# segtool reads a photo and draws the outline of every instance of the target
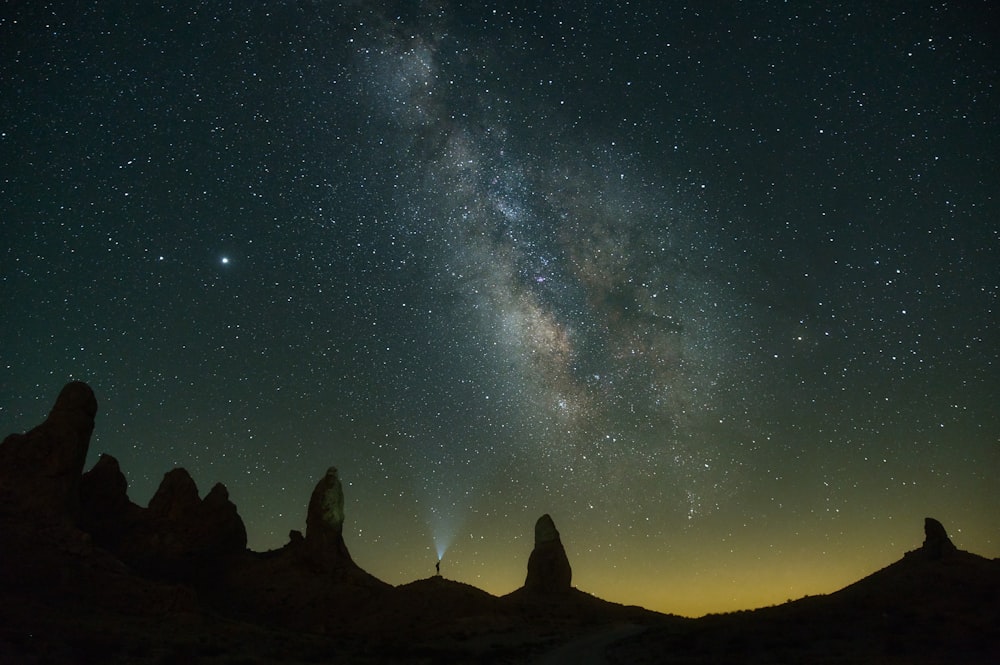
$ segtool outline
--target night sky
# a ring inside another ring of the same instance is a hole
[[[0,10],[0,430],[25,431],[42,421],[64,382],[80,378],[93,386],[101,405],[87,468],[104,452],[119,458],[135,502],[145,506],[166,471],[183,465],[204,492],[224,481],[258,551],[282,546],[291,529],[304,529],[308,496],[329,465],[339,467],[347,500],[345,540],[357,564],[394,585],[431,575],[440,550],[444,575],[502,595],[522,585],[536,518],[550,512],[562,535],[578,587],[606,599],[687,615],[754,607],[836,590],[920,546],[924,516],[939,518],[959,548],[1000,557],[1000,318],[1000,50],[997,11],[990,2],[482,2],[13,2]]]

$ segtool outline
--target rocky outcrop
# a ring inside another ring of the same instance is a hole
[[[305,535],[296,530],[290,531],[290,541],[280,549],[262,553],[252,552],[228,572],[225,601],[244,615],[257,617],[291,628],[322,633],[338,633],[357,629],[390,606],[392,587],[363,570],[352,560],[343,538],[345,504],[342,485],[336,468],[330,467],[314,488],[307,509]]]
[[[531,592],[548,593],[565,592],[571,590],[572,571],[558,532],[550,515],[546,514],[537,520],[535,527],[535,538],[534,547],[530,555],[524,589]]]
[[[930,517],[926,517],[924,524],[925,539],[919,551],[926,557],[933,560],[940,559],[951,554],[957,550],[956,546],[950,540],[943,525],[937,520]]]
[[[199,498],[197,486],[186,470],[178,468],[166,473],[148,508],[141,512],[130,529],[119,538],[117,551],[125,561],[145,572],[160,577],[178,581],[201,582],[211,581],[217,571],[230,560],[246,551],[247,536],[245,527],[223,484],[217,483],[204,499]]]
[[[129,499],[127,492],[127,481],[116,458],[106,454],[102,454],[93,468],[83,474],[80,483],[81,512],[79,527],[89,533],[96,543],[111,550],[117,550],[123,537],[132,531],[143,516],[144,510]]]
[[[344,507],[344,494],[336,467],[330,467],[314,489],[308,504],[304,545],[311,562],[321,567],[334,567],[343,563],[353,563],[343,539]]]
[[[3,510],[45,521],[66,521],[74,524],[79,516],[79,489],[81,475],[88,451],[98,405],[92,389],[86,383],[75,381],[64,386],[45,421],[25,434],[10,434],[0,445],[0,504]]]
[[[157,490],[148,505],[149,518],[172,522],[181,522],[193,515],[201,501],[196,484],[188,472],[182,468],[175,468],[165,474]]]
[[[25,434],[10,434],[0,447],[0,606],[6,610],[0,620],[6,636],[31,636],[31,641],[41,646],[61,639],[72,640],[88,634],[64,629],[45,628],[60,617],[90,627],[125,624],[146,617],[157,623],[164,615],[192,613],[199,608],[192,589],[152,581],[135,574],[114,551],[103,544],[124,533],[142,509],[127,500],[125,479],[114,459],[106,456],[87,474],[82,474],[98,407],[93,392],[84,382],[71,382],[63,388],[46,420]],[[8,639],[0,639],[0,662],[66,662],[79,659],[79,650],[69,649],[66,654],[45,653],[37,659],[13,656]],[[103,624],[100,618],[113,617]]]
[[[212,575],[220,566],[246,550],[247,540],[246,529],[224,485],[219,483],[201,500],[194,481],[186,470],[179,468],[167,472],[147,508],[142,508],[131,502],[127,495],[127,482],[114,456],[102,455],[98,462],[81,480],[81,528],[89,533],[96,543],[112,551],[124,561],[142,571],[167,579],[182,581],[196,581]]]

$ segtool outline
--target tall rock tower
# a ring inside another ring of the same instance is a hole
[[[535,527],[535,536],[534,547],[529,558],[527,573],[524,588],[531,592],[552,593],[564,592],[571,589],[572,571],[558,532],[550,515],[546,514],[537,520]]]

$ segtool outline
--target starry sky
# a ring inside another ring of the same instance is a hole
[[[347,498],[345,540],[359,566],[394,585],[429,576],[440,553],[444,575],[502,595],[522,585],[537,516],[552,514],[574,569],[574,585],[606,599],[687,615],[762,606],[843,587],[920,545],[924,516],[940,518],[959,548],[1000,557],[1000,411],[1000,204],[999,15],[989,2],[361,2],[289,0],[278,2],[9,2],[0,11],[0,422],[4,434],[40,423],[66,380],[92,384],[101,405],[87,468],[104,452],[119,458],[134,501],[145,506],[166,470],[185,466],[204,492],[224,481],[258,551],[279,547],[304,524],[309,493],[331,464],[339,468]]]

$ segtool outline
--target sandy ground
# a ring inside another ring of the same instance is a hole
[[[575,665],[607,665],[606,652],[611,645],[623,639],[637,635],[645,631],[646,627],[635,624],[627,623],[614,625],[593,634],[573,640],[541,656],[534,661],[534,665],[564,665],[569,662]]]

